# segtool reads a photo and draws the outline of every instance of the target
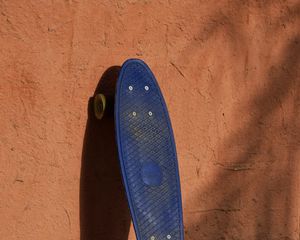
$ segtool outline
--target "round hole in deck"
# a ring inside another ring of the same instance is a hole
[[[156,163],[151,161],[152,162],[146,162],[142,164],[141,173],[142,179],[145,184],[149,186],[160,186],[162,183],[163,178],[163,174],[160,166]]]

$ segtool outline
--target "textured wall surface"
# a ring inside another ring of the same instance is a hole
[[[95,91],[113,91],[107,87],[116,79],[120,64],[128,58],[137,57],[146,61],[154,72],[165,96],[174,129],[178,152],[183,198],[185,233],[186,240],[262,240],[299,240],[300,180],[300,4],[299,0],[262,1],[176,0],[55,0],[29,1],[1,0],[0,8],[0,238],[7,240],[92,240],[97,239],[120,240],[135,239],[121,182],[114,142],[113,120],[109,115],[101,122],[97,121],[89,109],[89,102]]]

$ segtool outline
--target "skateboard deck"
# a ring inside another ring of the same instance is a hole
[[[143,61],[135,59],[130,59],[125,62],[121,69],[117,84],[115,100],[115,117],[116,137],[123,180],[135,231],[138,240],[164,240],[166,239],[183,240],[183,229],[181,195],[176,150],[172,129],[165,102],[157,82],[153,74],[147,65]]]

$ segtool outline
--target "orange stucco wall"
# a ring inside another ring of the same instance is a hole
[[[300,4],[299,0],[274,1],[142,0],[79,0],[29,1],[5,0],[0,2],[0,214],[0,239],[11,240],[72,240],[91,240],[96,239],[119,240],[135,240],[122,187],[116,154],[112,117],[108,116],[101,122],[97,121],[88,107],[91,96],[106,84],[115,79],[120,64],[128,58],[137,57],[146,61],[154,72],[162,89],[169,109],[177,143],[183,199],[185,234],[186,240],[260,240],[299,239],[299,223],[300,197],[299,192],[300,130]]]

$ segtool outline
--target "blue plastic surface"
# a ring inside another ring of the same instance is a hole
[[[178,240],[183,240],[183,230],[181,197],[176,150],[172,129],[164,99],[154,76],[149,68],[143,61],[135,59],[130,59],[125,62],[122,67],[117,84],[115,106],[115,116],[117,140],[120,162],[124,184],[136,234],[138,240],[163,240],[167,239]]]

